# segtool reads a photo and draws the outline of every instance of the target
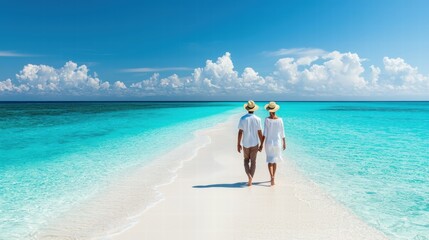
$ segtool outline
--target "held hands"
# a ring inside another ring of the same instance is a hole
[[[261,152],[263,148],[263,144],[262,143],[259,147],[258,151]]]
[[[242,147],[240,144],[237,144],[237,150],[240,154],[241,153]]]

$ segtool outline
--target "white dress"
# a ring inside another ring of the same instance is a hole
[[[267,158],[266,159],[267,163],[275,163],[279,160],[282,160],[282,140],[285,136],[284,131],[284,127],[283,122],[281,118],[274,119],[266,118],[265,121],[264,126],[265,146],[265,150]]]

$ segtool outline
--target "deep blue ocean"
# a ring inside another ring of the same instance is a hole
[[[158,155],[191,139],[193,131],[213,126],[242,111],[242,102],[195,102],[191,103],[177,102],[151,103],[147,102],[71,102],[67,103],[0,103],[0,239],[28,239],[52,219],[65,212],[72,211],[74,206],[88,199],[106,184],[111,176],[136,166],[151,162]],[[382,231],[391,239],[429,239],[429,102],[280,102],[281,108],[278,113],[284,120],[288,146],[286,158],[294,161],[302,172],[367,223]],[[264,118],[265,112],[258,110],[257,115]]]

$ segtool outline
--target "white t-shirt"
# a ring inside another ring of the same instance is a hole
[[[284,131],[284,127],[283,123],[282,118],[273,119],[267,118],[266,117],[264,125],[264,129],[263,136],[264,134],[266,141],[265,139],[266,144],[273,145],[278,145],[282,144],[282,140],[285,136]]]
[[[243,130],[243,134],[242,143],[243,147],[250,148],[248,147],[253,147],[259,144],[258,130],[261,130],[261,119],[253,114],[247,114],[243,116],[240,119],[238,127],[239,129]]]

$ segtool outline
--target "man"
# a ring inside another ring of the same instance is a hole
[[[244,161],[244,165],[245,171],[248,177],[248,186],[251,186],[256,167],[256,159],[257,153],[259,149],[259,142],[262,142],[262,136],[263,138],[261,127],[261,119],[253,114],[259,107],[251,100],[244,105],[244,108],[249,112],[241,117],[239,122],[238,129],[239,129],[238,133],[237,150],[240,153],[243,149]]]

